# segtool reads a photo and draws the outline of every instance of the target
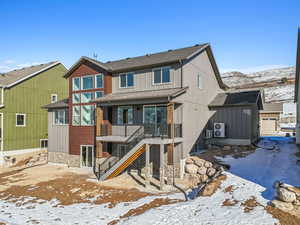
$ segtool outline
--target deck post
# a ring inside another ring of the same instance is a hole
[[[146,187],[150,187],[150,148],[149,144],[146,144],[146,151],[145,149],[146,160],[145,165],[146,163],[145,173],[146,171],[145,176],[145,185]]]
[[[164,184],[164,145],[162,142],[160,145],[160,189],[163,190],[164,186],[165,182]]]

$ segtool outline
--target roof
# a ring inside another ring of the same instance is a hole
[[[258,105],[258,109],[263,109],[261,95],[259,89],[254,91],[232,92],[229,92],[219,93],[209,105],[209,107],[224,107],[245,106]]]
[[[265,108],[261,111],[264,112],[283,112],[283,103],[265,103],[264,105],[263,103],[263,108]]]
[[[49,69],[58,64],[60,64],[60,62],[56,61],[47,63],[44,64],[36,65],[28,67],[23,67],[25,68],[15,70],[0,74],[0,85],[6,87],[10,87],[15,85],[31,77],[39,74],[44,71]]]
[[[43,108],[48,109],[63,108],[67,108],[68,106],[68,101],[70,100],[66,99],[63,99],[54,103],[49,104],[42,107]]]
[[[295,93],[294,98],[295,102],[298,102],[299,83],[300,71],[300,26],[298,29],[298,33],[297,48],[296,65],[296,72],[295,77],[296,75],[295,88]]]
[[[103,97],[94,100],[94,102],[101,104],[102,103],[109,103],[126,101],[135,100],[141,100],[145,101],[149,99],[171,98],[174,98],[185,92],[187,88],[171,88],[167,89],[162,89],[156,90],[142,91],[128,92],[124,92],[109,94]]]

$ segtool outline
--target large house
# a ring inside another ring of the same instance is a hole
[[[66,97],[67,91],[67,83],[63,76],[67,70],[61,63],[56,61],[15,70],[6,73],[0,74],[0,138],[0,164],[3,164],[5,156],[9,156],[38,151],[47,147],[48,140],[47,119],[47,112],[40,107]]]
[[[49,157],[55,162],[65,162],[71,166],[92,167],[98,169],[99,179],[104,180],[116,176],[126,169],[141,169],[146,175],[159,177],[162,183],[163,177],[173,174],[177,177],[182,176],[185,160],[191,151],[195,151],[204,147],[209,139],[211,144],[222,140],[221,144],[249,145],[258,138],[258,110],[262,108],[261,104],[260,91],[255,91],[240,93],[225,93],[226,88],[221,79],[211,48],[209,44],[202,44],[189,47],[136,57],[103,63],[87,57],[83,57],[71,67],[65,76],[69,81],[69,99],[45,106],[48,110],[50,117],[55,119],[58,114],[69,116],[69,120],[64,120],[63,124],[70,124],[60,127],[56,122],[49,124]],[[65,147],[57,148],[55,144],[51,145],[50,134],[53,134],[53,142]],[[68,138],[68,146],[64,146]],[[235,115],[231,119],[228,115]],[[244,122],[248,126],[241,126]]]

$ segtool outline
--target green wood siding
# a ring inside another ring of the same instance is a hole
[[[58,64],[50,69],[45,71],[40,74],[18,84],[9,89],[5,89],[4,94],[4,108],[0,109],[0,113],[3,113],[4,121],[3,135],[4,139],[4,151],[23,149],[38,148],[40,147],[40,139],[45,139],[48,137],[47,130],[48,125],[47,110],[40,108],[45,105],[51,103],[51,94],[58,94],[58,100],[68,97],[68,85],[67,81],[63,76],[67,69],[62,64]],[[26,127],[16,127],[16,113],[22,113],[26,114]]]

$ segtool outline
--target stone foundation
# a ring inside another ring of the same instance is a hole
[[[68,153],[58,152],[48,152],[48,162],[56,163],[67,164],[68,164],[69,156],[69,154]]]
[[[80,155],[70,155],[72,154],[69,155],[68,166],[71,167],[80,167]]]

